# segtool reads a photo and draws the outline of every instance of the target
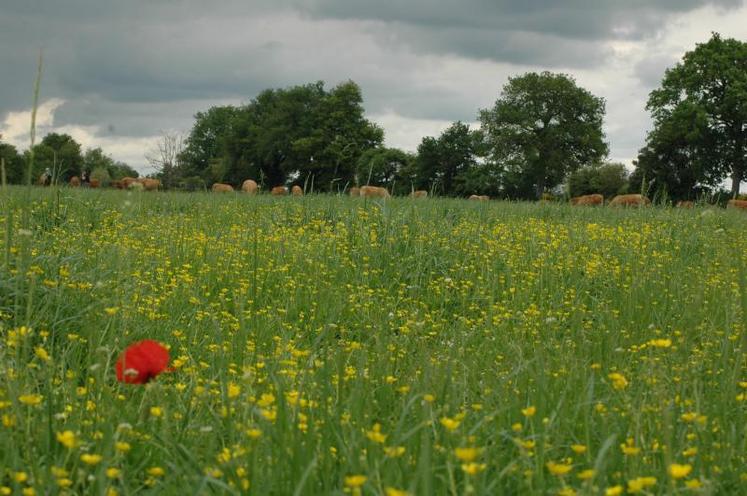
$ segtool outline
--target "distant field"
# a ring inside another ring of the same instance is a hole
[[[734,494],[747,492],[747,293],[747,214],[722,210],[580,208],[554,204],[394,199],[385,202],[327,196],[294,198],[260,196],[33,189],[31,211],[23,212],[25,188],[0,191],[0,375],[0,494],[96,494],[307,494],[630,494]],[[147,337],[170,346],[173,369],[145,386],[118,384],[113,364],[125,346]]]

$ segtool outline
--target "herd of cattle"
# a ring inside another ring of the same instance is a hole
[[[640,194],[624,194],[615,196],[608,204],[610,206],[631,206],[636,207],[647,206],[651,204],[651,200]],[[604,205],[604,197],[600,194],[591,194],[572,198],[570,201],[572,205],[586,205],[599,206]],[[735,208],[747,210],[747,200],[730,199],[727,204],[727,208]],[[696,204],[692,201],[679,201],[675,204],[677,208],[694,208]]]
[[[156,191],[161,187],[161,183],[158,179],[125,177],[120,180],[112,181],[111,186],[118,189],[135,189],[149,191]],[[618,206],[639,207],[651,205],[651,200],[640,194],[625,194],[615,196],[609,201],[608,206]],[[391,196],[386,188],[368,185],[360,187],[350,187],[349,194],[353,197],[387,198]],[[604,196],[600,194],[590,194],[571,198],[570,205],[585,206],[604,206]],[[300,186],[294,185],[290,189],[286,186],[276,186],[269,191],[272,196],[304,196],[304,191]],[[253,179],[247,179],[242,184],[240,191],[252,195],[259,193],[259,185]],[[223,193],[233,192],[234,188],[230,184],[216,183],[211,187],[212,192]],[[732,199],[728,201],[727,208],[735,208],[747,210],[747,200]],[[408,195],[413,198],[427,198],[428,192],[424,190],[417,190]],[[693,208],[696,204],[692,201],[679,201],[675,206],[679,208]],[[485,201],[490,200],[487,195],[470,195],[468,200]],[[76,187],[81,185],[80,177],[74,176],[70,181],[70,185]],[[101,184],[95,179],[91,179],[88,185],[92,188],[98,188]]]

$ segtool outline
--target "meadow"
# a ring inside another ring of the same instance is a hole
[[[559,204],[393,199],[384,201],[330,196],[286,197],[52,189],[9,188],[0,193],[0,396],[0,494],[130,495],[141,494],[373,495],[552,494],[747,494],[747,237],[747,217],[741,211],[707,210],[582,208]],[[145,385],[118,383],[113,365],[126,346],[143,339],[157,340],[170,348],[172,369]]]

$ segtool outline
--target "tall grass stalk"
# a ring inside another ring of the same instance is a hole
[[[40,49],[38,60],[37,72],[34,84],[30,128],[30,137],[29,156],[27,170],[27,176],[26,201],[22,219],[24,228],[29,228],[29,217],[31,197],[31,190],[33,182],[33,170],[35,159],[36,123],[36,118],[37,114],[43,63],[43,51]]]

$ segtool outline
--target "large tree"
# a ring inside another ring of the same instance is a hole
[[[35,160],[34,161],[34,169],[32,172],[32,181],[36,181],[39,176],[47,169],[57,177],[64,181],[68,180],[71,176],[80,176],[83,165],[83,157],[81,151],[81,145],[74,140],[69,134],[49,133],[42,140],[39,144],[34,147]]]
[[[736,196],[747,171],[747,43],[732,39],[723,39],[715,32],[708,42],[696,45],[695,50],[686,53],[681,62],[666,71],[660,88],[651,92],[647,106],[654,118],[654,131],[649,135],[647,148],[657,151],[653,154],[664,156],[659,168],[676,167],[680,170],[688,170],[696,175],[694,183],[731,176],[732,195]],[[682,146],[686,147],[687,151],[677,150]],[[648,151],[644,149],[641,154],[646,155]]]
[[[528,193],[531,188],[534,197],[539,198],[545,190],[555,187],[563,181],[568,173],[599,161],[608,154],[608,147],[604,140],[602,125],[605,109],[605,101],[580,87],[568,75],[548,73],[532,73],[510,78],[492,109],[485,109],[480,112],[480,119],[493,160],[506,168],[506,176],[511,182],[523,185],[516,190]]]
[[[470,186],[473,182],[467,179],[475,173],[483,138],[480,131],[472,131],[467,124],[458,121],[454,123],[437,138],[433,137],[425,137],[418,147],[418,153],[415,166],[416,172],[416,188],[425,189],[449,196],[462,195],[474,193]]]
[[[283,89],[271,89],[263,91],[249,104],[241,108],[231,127],[230,134],[226,140],[226,180],[237,184],[247,178],[260,179],[269,186],[283,184],[292,179],[313,184],[315,189],[329,190],[340,184],[352,181],[356,162],[365,150],[379,146],[383,141],[383,130],[364,118],[360,88],[350,80],[326,92],[322,82]]]
[[[204,112],[198,112],[195,116],[195,123],[184,143],[184,149],[179,161],[180,167],[179,175],[183,177],[193,177],[198,176],[209,182],[223,182],[224,169],[215,165],[223,165],[226,149],[226,139],[230,136],[233,124],[239,112],[239,108],[232,106],[215,106]]]
[[[714,146],[718,136],[709,129],[708,117],[698,106],[688,102],[683,102],[666,117],[660,120],[652,131],[648,132],[646,145],[639,151],[638,158],[635,162],[635,169],[630,179],[631,189],[675,200],[694,200],[700,193],[717,188],[725,176],[724,168],[714,157]]]

